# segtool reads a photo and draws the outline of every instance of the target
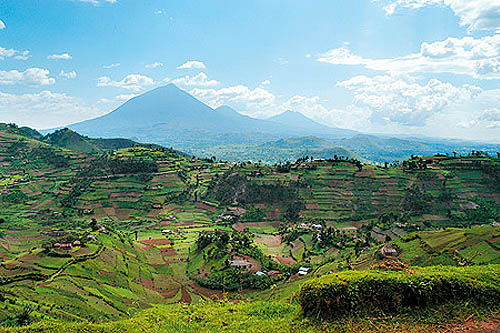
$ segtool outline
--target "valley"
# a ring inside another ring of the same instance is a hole
[[[234,301],[287,301],[296,304],[295,296],[301,284],[312,277],[348,270],[362,270],[390,265],[423,266],[447,265],[456,266],[498,264],[500,259],[500,226],[499,160],[478,152],[464,156],[415,157],[407,161],[379,166],[365,163],[350,156],[335,155],[327,159],[300,158],[296,161],[272,165],[246,162],[230,163],[192,157],[169,148],[120,140],[102,141],[86,138],[66,129],[44,139],[16,126],[3,124],[0,128],[1,197],[0,226],[0,289],[4,305],[0,310],[4,325],[17,325],[46,320],[99,322],[126,318],[147,308],[179,303],[200,304],[224,298]],[[277,141],[276,146],[286,147],[287,141]],[[20,316],[27,312],[29,320]],[[65,145],[73,150],[54,145]]]

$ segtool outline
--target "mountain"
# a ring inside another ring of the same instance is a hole
[[[227,105],[214,109],[172,84],[170,84],[147,92],[129,100],[110,113],[100,117],[67,126],[72,130],[89,137],[108,138],[124,138],[139,142],[149,142],[176,149],[199,157],[224,156],[229,160],[259,160],[262,155],[255,150],[256,146],[283,139],[298,138],[313,136],[332,142],[332,147],[341,147],[357,154],[369,160],[381,161],[390,161],[403,159],[415,154],[430,154],[455,151],[463,153],[472,150],[483,150],[489,152],[500,151],[500,145],[486,145],[475,143],[432,141],[387,137],[379,135],[368,135],[349,130],[331,127],[318,123],[298,112],[288,111],[267,119],[257,119],[241,114]],[[300,147],[296,147],[295,151],[288,155],[274,158],[266,152],[267,160],[274,161],[304,153]]]
[[[279,122],[280,118],[265,120],[252,118],[241,114],[227,106],[223,106],[214,110],[191,95],[171,84],[147,92],[128,101],[110,113],[97,118],[70,125],[67,127],[86,136],[107,138],[114,137],[123,137],[142,142],[152,142],[167,146],[174,146],[178,149],[189,151],[202,151],[209,147],[222,144],[262,143],[286,137],[311,135],[312,128],[319,134],[339,137],[340,130],[323,126],[308,120],[308,128],[303,125],[299,126],[300,121],[285,123]]]
[[[272,117],[266,119],[286,126],[289,127],[299,128],[305,131],[315,135],[321,134],[341,136],[352,136],[358,133],[357,132],[350,130],[335,128],[320,124],[305,116],[302,113],[293,111],[287,111]]]

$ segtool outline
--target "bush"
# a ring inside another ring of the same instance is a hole
[[[416,308],[426,308],[454,302],[454,303],[465,302],[485,307],[498,305],[500,301],[500,264],[480,267],[451,267],[439,266],[423,268],[415,268],[415,272],[370,270],[364,271],[349,271],[328,275],[310,280],[304,283],[298,295],[298,300],[306,316],[322,319],[330,319],[340,316],[389,314],[402,312]]]

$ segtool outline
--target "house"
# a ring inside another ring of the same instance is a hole
[[[258,271],[254,274],[258,276],[263,276],[267,274],[261,271]]]
[[[298,273],[298,274],[303,276],[308,274],[309,270],[309,268],[305,267],[300,267]]]
[[[156,184],[158,185],[149,185],[145,188],[148,190],[158,190],[162,188],[162,185],[160,184]]]
[[[71,244],[76,247],[77,246],[81,246],[81,242],[78,240],[76,240]]]
[[[324,227],[320,224],[313,224],[312,223],[311,228],[318,229],[318,230],[323,228]]]
[[[69,243],[64,244],[56,243],[55,242],[54,247],[62,249],[72,249],[72,245],[73,244]]]
[[[500,223],[496,221],[495,220],[492,224],[492,226],[496,227],[500,226]]]
[[[92,209],[84,209],[83,212],[84,215],[90,215],[94,213],[94,210]]]
[[[176,231],[168,229],[163,229],[162,232],[162,234],[166,235],[167,234],[176,234]]]
[[[231,266],[246,269],[250,269],[252,265],[248,262],[244,260],[236,259],[234,260],[229,260],[229,263]]]
[[[163,207],[163,205],[159,203],[154,203],[152,206],[153,209],[162,209]]]
[[[383,246],[381,250],[382,254],[386,256],[396,256],[398,255],[398,251],[397,250],[394,246],[393,244],[387,244]]]
[[[95,236],[91,234],[90,233],[87,237],[88,240],[91,241],[95,241],[97,240]]]

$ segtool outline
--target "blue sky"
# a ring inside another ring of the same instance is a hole
[[[0,121],[13,122],[38,128],[50,128],[94,117],[111,111],[132,96],[168,83],[174,83],[213,107],[226,104],[247,115],[263,118],[288,110],[298,111],[324,124],[375,133],[400,133],[483,140],[500,142],[500,2],[496,0],[355,0],[296,1],[292,0],[212,1],[56,0],[0,0]]]

